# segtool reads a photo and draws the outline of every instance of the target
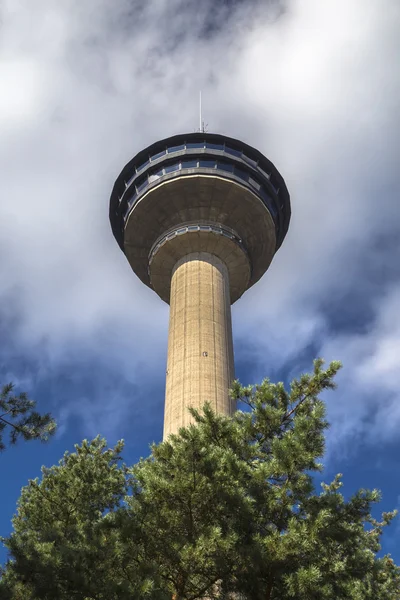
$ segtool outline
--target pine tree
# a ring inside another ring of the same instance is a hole
[[[9,427],[10,433],[9,440],[11,444],[15,444],[19,438],[26,440],[38,439],[43,442],[48,441],[49,437],[55,432],[56,424],[49,413],[41,415],[35,410],[36,403],[28,398],[25,392],[15,396],[13,392],[14,387],[11,383],[4,386],[0,393],[0,451],[5,450],[5,444],[3,436],[4,431]]]
[[[11,558],[2,577],[3,598],[31,600],[70,599],[78,600],[149,599],[199,600],[203,598],[245,598],[253,600],[323,600],[327,599],[376,600],[400,600],[400,571],[389,556],[377,558],[380,536],[396,513],[384,513],[379,523],[371,515],[372,506],[380,500],[378,491],[361,490],[346,502],[340,490],[342,484],[340,474],[319,493],[314,489],[313,472],[320,471],[327,425],[321,392],[335,387],[334,378],[340,366],[333,362],[325,371],[321,360],[317,360],[312,374],[300,376],[288,390],[265,379],[259,386],[243,387],[236,381],[231,394],[248,406],[230,418],[218,416],[206,405],[202,414],[192,411],[197,423],[153,447],[150,457],[129,468],[119,466],[121,443],[109,451],[99,438],[76,447],[76,453],[64,457],[59,466],[44,470],[42,480],[33,482],[23,490],[11,537],[6,541]]]
[[[113,530],[111,518],[117,509],[122,506],[127,490],[125,467],[120,465],[123,442],[118,442],[114,448],[106,449],[106,442],[98,437],[90,442],[84,440],[80,446],[76,444],[74,453],[66,452],[58,465],[49,469],[42,467],[42,481],[32,480],[23,490],[18,505],[18,512],[13,521],[14,531],[6,543],[13,558],[3,576],[3,586],[13,598],[32,598],[89,600],[93,598],[121,599],[135,597],[136,590],[135,585],[131,586],[129,573],[125,568],[125,560],[118,542],[118,536]],[[22,591],[14,592],[16,584],[20,585]]]

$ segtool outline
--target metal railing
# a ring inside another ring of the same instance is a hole
[[[174,228],[167,231],[155,241],[150,250],[148,258],[148,264],[150,265],[155,255],[159,249],[161,247],[169,241],[180,235],[201,232],[207,232],[226,237],[230,239],[240,247],[247,257],[247,251],[239,235],[232,229],[224,225],[218,224],[191,222],[189,222],[177,226]]]

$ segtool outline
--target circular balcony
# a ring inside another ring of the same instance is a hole
[[[290,199],[284,180],[271,162],[255,149],[237,140],[216,134],[195,133],[175,136],[155,143],[139,153],[123,169],[114,186],[110,202],[110,217],[113,233],[135,272],[146,285],[152,286],[149,275],[152,248],[169,230],[178,228],[185,223],[209,224],[234,230],[240,237],[250,261],[251,275],[248,288],[262,276],[285,237],[290,222]]]

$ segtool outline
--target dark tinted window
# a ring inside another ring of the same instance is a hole
[[[128,187],[136,176],[136,173],[135,173],[131,176],[133,177],[130,177],[126,183],[127,188]]]
[[[165,168],[165,172],[168,173],[172,173],[170,172],[177,171],[179,168],[179,163],[177,163],[175,164],[166,166]]]
[[[198,164],[198,161],[196,160],[184,160],[186,161],[182,161],[182,168],[196,168]]]
[[[217,162],[217,169],[224,170],[222,171],[227,171],[233,173],[234,169],[234,167],[232,164],[228,163]]]
[[[243,160],[252,166],[255,167],[257,166],[257,161],[254,160],[244,154],[243,153],[242,158]]]
[[[261,188],[261,196],[271,213],[274,218],[275,219],[277,215],[277,210],[272,199],[271,199],[264,188]]]
[[[199,167],[208,168],[215,168],[216,163],[215,160],[200,160],[199,163]]]
[[[270,183],[272,186],[276,194],[277,192],[278,194],[278,189],[276,185],[276,182],[271,180],[270,178]]]
[[[141,177],[139,181],[137,181],[136,185],[138,193],[140,192],[147,186],[148,182],[147,175],[143,180]]]
[[[150,157],[151,161],[153,161],[165,155],[166,154],[166,150],[165,149]]]
[[[149,160],[147,160],[147,161],[137,167],[136,168],[137,172],[139,172],[143,170],[149,163]]]
[[[184,145],[179,145],[177,146],[176,146],[168,148],[168,153],[171,153],[184,150]]]
[[[200,141],[200,142],[187,143],[186,146],[187,149],[195,149],[204,148],[204,141]]]
[[[249,174],[245,171],[236,167],[235,166],[234,174],[238,177],[246,181],[248,180],[249,176]]]
[[[270,174],[268,173],[259,166],[258,165],[258,170],[268,179],[270,179]]]
[[[132,206],[135,204],[137,196],[136,191],[129,199],[127,205],[127,210],[125,214],[125,216]]]
[[[238,157],[241,157],[242,153],[242,151],[231,148],[227,146],[225,146],[225,151],[226,153],[231,154]]]
[[[205,146],[209,149],[223,151],[223,149],[224,149],[222,144],[218,144],[209,142],[206,142]]]

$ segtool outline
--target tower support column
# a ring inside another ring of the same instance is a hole
[[[192,407],[201,410],[207,401],[216,413],[231,415],[235,408],[234,403],[229,397],[229,389],[234,378],[234,365],[229,282],[229,275],[227,266],[219,257],[207,252],[192,252],[179,259],[172,272],[170,299],[170,310],[164,427],[164,440],[170,433],[177,433],[180,427],[189,425],[193,420],[187,408]]]

